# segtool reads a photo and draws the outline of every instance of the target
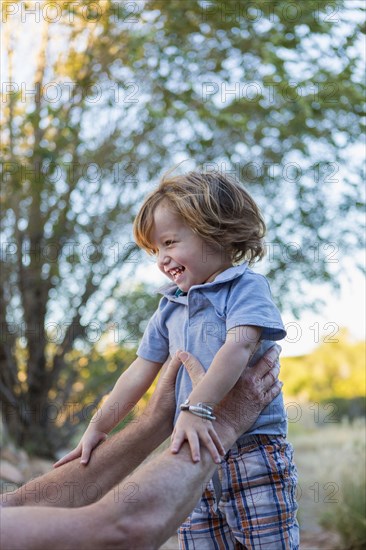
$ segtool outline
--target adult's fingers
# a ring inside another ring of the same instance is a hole
[[[253,368],[256,368],[256,373],[259,378],[263,378],[275,365],[277,361],[280,354],[282,348],[279,345],[275,344],[259,359],[257,363]]]
[[[161,374],[161,378],[167,379],[168,380],[170,379],[175,380],[178,370],[181,364],[181,360],[178,359],[177,355],[175,355],[171,358],[170,356],[168,359],[164,364],[162,368]]]
[[[280,372],[280,368],[278,364],[275,365],[275,366],[271,368],[271,370],[267,373],[265,375],[262,379],[263,387],[264,385],[264,390],[267,391],[275,384],[278,379],[278,377]]]
[[[163,365],[161,369],[156,388],[154,393],[150,401],[154,402],[155,399],[159,399],[159,400],[167,398],[171,391],[174,395],[175,382],[177,373],[179,368],[182,362],[175,356],[172,358],[169,356]]]
[[[269,404],[279,395],[281,391],[283,386],[283,382],[279,380],[276,380],[276,381],[268,391],[264,393],[264,395],[263,400],[264,398],[263,405],[265,406]]]
[[[193,387],[194,387],[201,381],[205,374],[205,370],[201,364],[194,356],[189,353],[185,351],[180,351],[176,354],[183,363],[191,379]]]

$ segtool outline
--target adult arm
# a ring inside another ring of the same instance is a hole
[[[102,497],[131,472],[159,445],[172,433],[172,420],[175,408],[175,378],[181,362],[176,359],[173,361],[167,361],[163,367],[155,390],[143,414],[135,420],[128,424],[126,428],[109,438],[94,451],[87,467],[81,465],[78,458],[64,465],[30,481],[15,491],[2,495],[2,506],[33,506],[78,507],[88,505]]]
[[[126,516],[119,515],[117,524],[133,548],[156,549],[168,539],[192,510],[200,497],[205,484],[211,478],[216,467],[208,450],[203,448],[201,462],[192,464],[189,446],[186,442],[178,455],[173,455],[167,450],[150,461],[126,480],[135,483],[139,489],[137,500],[126,509]],[[282,383],[278,381],[279,368],[277,362],[280,346],[273,346],[253,368],[246,368],[235,386],[223,400],[218,408],[215,428],[226,450],[228,450],[241,434],[249,430],[257,419],[260,413],[281,391]],[[205,377],[204,370],[192,355],[185,353],[185,358],[180,355],[192,379],[194,387]],[[111,496],[110,494],[97,504],[111,510]],[[152,515],[151,510],[157,511]],[[114,509],[113,519],[116,513]]]
[[[24,550],[64,550],[77,547],[81,549],[118,548],[132,548],[157,549],[175,530],[192,509],[202,491],[202,485],[211,477],[215,467],[207,450],[203,449],[201,462],[192,464],[188,447],[186,443],[179,455],[172,455],[168,450],[154,458],[135,472],[115,490],[109,493],[95,504],[76,510],[48,508],[7,508],[2,511],[3,550],[14,550],[20,548]],[[278,368],[273,366],[278,356],[277,350],[272,347],[253,369],[246,369],[235,387],[222,403],[215,427],[225,447],[229,448],[239,435],[250,428],[263,408],[280,392],[281,385],[277,380]],[[202,377],[203,373],[192,356],[187,353],[184,362],[190,375]],[[134,498],[126,499],[123,492],[127,483],[137,489]]]

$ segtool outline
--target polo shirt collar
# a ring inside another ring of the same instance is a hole
[[[245,272],[248,267],[248,262],[244,262],[244,263],[237,266],[233,266],[227,269],[218,275],[215,280],[209,283],[205,283],[200,285],[195,285],[190,288],[188,294],[193,290],[201,288],[207,289],[217,285],[223,284],[235,279],[240,276]],[[163,285],[154,292],[162,294],[169,299],[174,301],[181,302],[186,302],[187,296],[186,294],[178,296],[176,296],[176,292],[178,288],[174,283],[168,283],[167,285]]]

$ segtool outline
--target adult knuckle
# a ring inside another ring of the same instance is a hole
[[[274,364],[274,359],[269,358],[271,357],[265,356],[263,358],[264,363],[269,367],[270,367],[271,369]]]
[[[255,398],[259,398],[262,394],[262,390],[260,386],[259,385],[255,385],[253,388],[252,393]]]

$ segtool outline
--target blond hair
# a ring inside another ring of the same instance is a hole
[[[264,251],[263,239],[266,229],[265,223],[255,202],[243,186],[231,179],[217,172],[204,173],[192,171],[182,175],[170,176],[171,170],[162,177],[157,188],[147,196],[135,219],[133,228],[135,240],[139,247],[151,254],[156,252],[151,241],[151,233],[154,222],[154,210],[163,200],[167,202],[172,211],[180,216],[188,227],[205,241],[214,245],[222,247],[229,255],[234,264],[246,260],[251,264],[263,257]]]

